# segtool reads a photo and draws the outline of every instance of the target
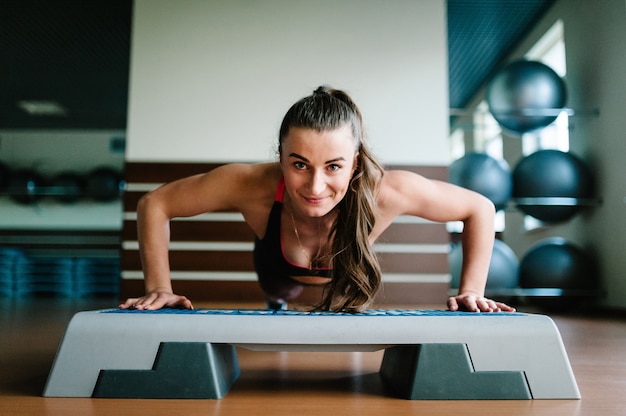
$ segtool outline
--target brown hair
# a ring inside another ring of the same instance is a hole
[[[381,273],[377,258],[369,242],[369,236],[374,226],[376,205],[376,193],[383,174],[383,168],[374,158],[364,140],[363,125],[361,112],[349,96],[343,91],[323,86],[316,89],[313,94],[298,101],[287,112],[282,122],[279,135],[279,152],[282,152],[282,142],[287,136],[291,127],[307,128],[319,131],[331,131],[350,124],[359,154],[357,166],[352,178],[346,195],[338,205],[338,215],[331,231],[332,236],[333,270],[332,281],[326,286],[322,300],[315,307],[316,309],[355,312],[367,307],[380,287]]]

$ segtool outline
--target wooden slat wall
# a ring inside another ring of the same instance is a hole
[[[260,301],[264,298],[257,283],[254,271],[252,254],[254,235],[238,213],[208,213],[194,218],[176,219],[171,222],[171,235],[170,258],[172,277],[175,291],[197,301]],[[444,224],[432,223],[409,217],[401,217],[384,232],[376,246],[383,271],[383,286],[376,300],[377,304],[443,303],[447,294],[449,277],[447,254],[450,238]],[[143,293],[143,283],[137,242],[136,219],[136,203],[142,195],[160,184],[217,168],[220,164],[180,163],[151,163],[129,162],[125,168],[127,187],[124,198],[124,219],[122,253],[122,274],[121,297],[137,296]],[[434,179],[447,180],[447,168],[442,166],[390,166],[389,169],[407,169]],[[304,295],[304,300],[311,300],[320,295],[318,289],[309,289]]]

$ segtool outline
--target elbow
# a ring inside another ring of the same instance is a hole
[[[158,209],[160,212],[160,204],[158,196],[153,191],[142,195],[138,201],[137,206],[137,213],[138,219],[145,218],[148,214],[156,212]]]
[[[137,203],[137,208],[136,210],[138,215],[142,215],[143,214],[147,211],[152,199],[151,193],[146,193],[140,197]]]
[[[475,222],[490,224],[493,226],[495,221],[496,207],[492,201],[486,197],[478,193],[474,193],[474,195],[471,212],[465,222]]]
[[[496,206],[495,205],[491,200],[484,196],[483,195],[479,195],[481,201],[480,202],[480,210],[493,217],[495,217],[496,210]]]

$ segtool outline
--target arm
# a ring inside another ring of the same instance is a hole
[[[158,309],[165,307],[180,307],[188,309],[193,309],[192,303],[186,297],[174,295],[170,276],[168,246],[170,236],[169,221],[173,216],[168,215],[166,210],[168,199],[168,195],[172,192],[170,184],[165,186],[143,196],[140,200],[137,207],[137,227],[141,261],[144,277],[145,295],[138,298],[129,298],[119,306],[124,309],[131,308],[143,310]]]
[[[234,209],[238,208],[237,192],[242,192],[241,185],[249,168],[241,165],[228,165],[204,174],[190,177],[167,184],[143,196],[138,203],[137,212],[138,240],[145,284],[145,295],[138,298],[130,298],[120,305],[120,308],[157,309],[164,307],[180,307],[189,309],[193,308],[192,303],[185,297],[174,294],[171,281],[169,259],[170,219],[177,217],[187,217],[206,212]]]
[[[382,206],[385,212],[393,212],[393,217],[400,215],[412,215],[438,222],[460,221],[464,222],[463,241],[463,265],[458,295],[448,298],[448,309],[453,310],[464,309],[472,311],[513,311],[514,309],[504,304],[484,298],[484,293],[494,240],[494,222],[495,210],[493,205],[488,199],[477,193],[445,182],[430,180],[414,173],[399,171],[390,171],[385,174],[381,189]]]

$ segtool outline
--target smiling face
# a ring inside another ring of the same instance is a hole
[[[285,181],[285,188],[292,208],[296,214],[311,217],[321,217],[331,212],[344,197],[357,164],[358,154],[356,150],[356,143],[349,124],[338,129],[329,131],[318,131],[311,129],[291,127],[283,141],[281,148],[280,162]]]

